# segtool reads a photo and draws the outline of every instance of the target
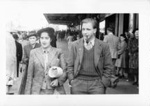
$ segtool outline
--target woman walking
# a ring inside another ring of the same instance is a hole
[[[45,28],[38,31],[38,34],[40,38],[41,47],[39,48],[37,48],[31,51],[30,56],[28,70],[27,80],[25,92],[27,94],[54,94],[54,90],[56,89],[60,94],[65,94],[65,91],[63,85],[66,80],[66,65],[63,54],[60,49],[52,47],[50,43],[54,38],[54,29],[52,28]],[[60,77],[56,78],[50,78],[48,72],[51,67],[54,67],[52,66],[57,66],[62,68],[63,69],[63,73]]]

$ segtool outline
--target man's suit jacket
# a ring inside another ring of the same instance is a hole
[[[19,63],[22,59],[22,45],[16,41],[15,40],[16,45],[16,49],[17,55],[16,53],[17,59],[17,60]]]
[[[108,34],[110,35],[106,35],[104,38],[104,42],[108,43],[110,49],[111,57],[113,58],[117,58],[117,47],[119,43],[119,38],[116,36],[112,34]]]
[[[23,59],[24,63],[26,63],[27,64],[29,60],[30,52],[31,50],[36,48],[40,47],[40,44],[36,43],[34,48],[31,47],[33,46],[29,44],[25,46],[24,47],[24,54]]]
[[[40,46],[40,48],[38,48],[31,50],[30,55],[29,63],[28,68],[27,79],[25,91],[25,94],[38,94],[40,93],[40,89],[42,88],[43,81],[45,76],[44,67],[44,63],[43,50]],[[48,49],[51,49],[49,50],[50,52],[48,53],[48,57],[47,70],[52,66],[58,66],[62,68],[64,72],[62,76],[58,78],[59,86],[62,86],[63,84],[66,80],[66,63],[64,59],[64,56],[61,50],[57,48],[52,48],[54,47]],[[48,80],[50,83],[50,78]]]
[[[99,74],[101,79],[102,79],[102,81],[105,86],[106,87],[110,85],[110,82],[111,72],[113,68],[112,63],[109,47],[107,44],[95,38],[94,51],[94,62],[96,70]],[[83,38],[80,39],[76,41],[71,44],[71,47],[69,51],[69,56],[67,66],[68,64],[67,70],[69,81],[70,81],[76,77],[77,77],[78,74],[80,70],[83,58],[83,48],[84,50]]]
[[[19,75],[19,63],[22,59],[22,51],[23,53],[22,49],[22,45],[16,41],[15,40],[16,47],[16,51],[17,63],[17,78]]]

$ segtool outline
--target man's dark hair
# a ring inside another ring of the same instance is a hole
[[[110,28],[107,28],[108,31],[113,32],[113,29],[109,27]]]
[[[17,34],[12,34],[12,35],[15,40],[19,40],[17,39],[19,38]]]

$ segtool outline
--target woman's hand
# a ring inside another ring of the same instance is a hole
[[[59,86],[58,85],[58,79],[54,79],[56,80],[54,80],[49,84],[53,87]]]

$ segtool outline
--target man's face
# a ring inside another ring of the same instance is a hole
[[[93,25],[91,22],[87,22],[89,23],[83,23],[82,26],[82,32],[83,38],[87,41],[92,38],[95,34],[96,32],[96,27],[94,30]]]
[[[135,32],[135,38],[138,39],[139,35],[139,33],[137,29]]]
[[[36,42],[36,37],[35,36],[31,36],[30,38],[29,36],[29,41],[31,45],[35,44]]]

